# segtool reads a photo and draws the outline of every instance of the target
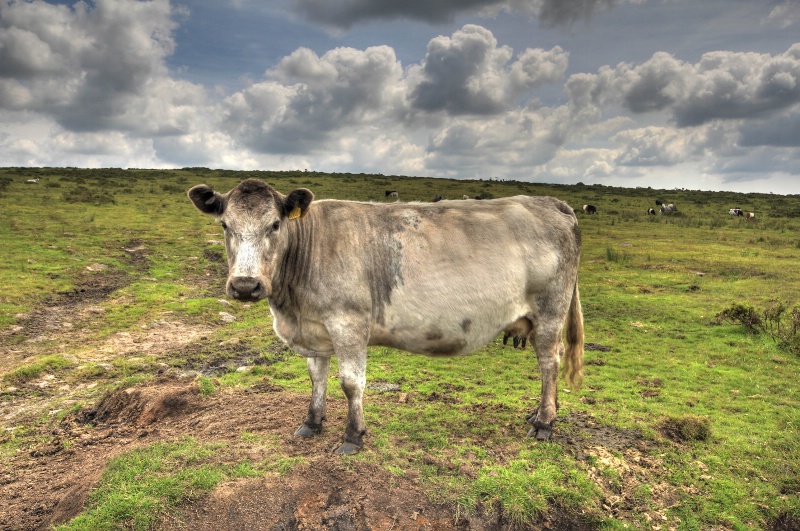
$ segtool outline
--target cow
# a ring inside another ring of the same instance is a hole
[[[346,429],[336,454],[352,454],[361,450],[366,432],[362,403],[366,380],[367,346],[379,345],[432,356],[466,354],[488,344],[501,332],[533,344],[541,370],[542,390],[539,405],[527,419],[532,426],[527,434],[539,440],[549,440],[557,413],[557,385],[560,360],[564,362],[564,380],[574,389],[579,389],[583,380],[584,325],[578,287],[581,240],[576,217],[568,205],[556,198],[520,196],[474,202],[406,203],[376,203],[327,199],[315,201],[312,191],[300,187],[284,195],[261,180],[246,179],[224,195],[203,184],[189,189],[189,198],[202,213],[216,217],[223,227],[229,272],[225,287],[228,296],[239,301],[268,301],[276,334],[293,350],[306,358],[312,387],[309,412],[294,435],[311,438],[321,432],[326,415],[326,390],[331,357],[337,356],[340,384],[348,402]]]
[[[437,194],[437,196],[436,194],[432,200],[433,203],[438,202],[443,200],[442,196]]]
[[[462,197],[463,200],[467,200],[470,199],[469,195],[464,194]]]
[[[584,213],[589,214],[596,214],[597,210],[595,206],[591,205],[583,205],[583,209]]]
[[[38,178],[34,178],[36,179],[30,179],[26,180],[26,183],[29,184],[36,184],[38,183],[40,179]]]
[[[662,214],[673,213],[677,211],[677,207],[673,204],[669,204],[667,205],[663,205],[660,207],[660,211]]]
[[[648,215],[652,215],[651,216],[656,214],[655,210],[653,208],[649,208],[648,211]]]
[[[663,205],[663,201],[659,199],[656,199],[655,202],[656,206],[661,206]]]
[[[730,215],[740,217],[744,215],[744,213],[742,209],[738,207],[734,207],[729,209],[729,213]]]
[[[388,198],[394,198],[396,201],[399,200],[399,195],[397,191],[391,190],[386,190],[385,193],[385,197]]]
[[[747,212],[745,215],[745,220],[747,221],[754,220],[756,215],[755,214],[754,212]]]

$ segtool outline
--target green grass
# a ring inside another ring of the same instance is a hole
[[[204,396],[240,391],[264,382],[306,395],[311,394],[304,359],[278,349],[265,305],[221,305],[225,264],[219,226],[195,211],[184,191],[201,182],[225,191],[247,176],[265,179],[285,193],[298,186],[310,187],[317,197],[381,201],[384,189],[397,189],[404,201],[468,196],[554,195],[573,205],[597,204],[598,216],[578,215],[584,238],[580,282],[587,341],[611,350],[586,350],[586,380],[582,393],[559,392],[562,418],[571,412],[589,415],[611,430],[633,430],[659,449],[640,457],[656,464],[648,472],[654,485],[588,457],[578,459],[556,444],[538,444],[526,438],[525,416],[536,406],[540,389],[535,354],[502,346],[499,338],[470,357],[429,358],[383,348],[370,349],[367,380],[399,384],[398,393],[366,392],[367,448],[355,459],[374,460],[395,476],[415,477],[432,497],[470,515],[482,507],[520,524],[564,512],[586,515],[584,524],[607,529],[649,525],[646,512],[657,512],[682,529],[765,529],[780,516],[800,514],[800,357],[790,342],[748,330],[739,322],[714,318],[739,303],[761,312],[780,301],[789,309],[800,304],[800,196],[504,182],[439,180],[398,176],[279,172],[234,172],[196,168],[170,171],[47,169],[0,169],[0,178],[11,181],[0,193],[0,238],[4,246],[0,270],[0,333],[26,324],[26,316],[48,304],[65,304],[73,290],[114,274],[120,285],[94,302],[104,311],[90,316],[72,315],[72,330],[81,330],[86,343],[42,344],[36,355],[1,360],[0,400],[10,403],[39,379],[48,373],[71,386],[69,392],[45,387],[29,398],[36,413],[0,431],[0,457],[29,450],[58,420],[47,411],[72,407],[66,401],[93,403],[104,391],[152,380],[160,370],[202,369],[210,363],[230,362],[230,370],[197,379]],[[191,498],[236,474],[292,474],[308,463],[276,446],[268,461],[220,465],[207,458],[208,447],[185,440],[137,451],[110,465],[87,510],[69,528],[146,528],[164,508]],[[174,320],[215,331],[181,350],[155,354],[139,352],[96,361],[97,345],[119,334],[134,334],[161,320]],[[635,484],[630,511],[623,520],[609,517],[602,501],[627,481]],[[655,197],[678,205],[679,216],[647,216]],[[746,223],[726,213],[733,204],[759,213],[757,223]],[[328,396],[342,399],[333,362]],[[247,356],[263,363],[239,373],[234,365]],[[12,336],[13,347],[32,345],[30,336]],[[220,310],[236,316],[234,323],[220,323]],[[24,179],[41,176],[40,188],[25,186]],[[232,337],[242,341],[236,348],[219,345]],[[658,500],[665,489],[676,498],[669,503]],[[97,262],[109,267],[98,273],[86,269]],[[249,433],[249,442],[274,446]],[[345,429],[329,421],[329,430]]]
[[[187,438],[177,442],[166,444],[160,443],[129,452],[110,461],[101,478],[98,487],[90,493],[87,510],[67,524],[57,527],[60,531],[75,530],[129,529],[148,530],[165,509],[185,500],[193,499],[208,491],[224,479],[235,477],[251,477],[259,474],[250,466],[242,463],[232,467],[206,462],[221,449],[219,445],[202,445],[193,439]]]
[[[26,383],[39,377],[44,373],[57,371],[65,368],[72,364],[70,361],[59,355],[48,355],[35,362],[23,365],[2,375],[3,381],[13,385],[21,385]]]

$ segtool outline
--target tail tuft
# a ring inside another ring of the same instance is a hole
[[[563,362],[564,374],[564,378],[570,388],[576,391],[580,390],[584,377],[584,365],[583,361],[584,353],[584,327],[582,309],[579,294],[578,285],[576,280],[566,324],[566,337],[567,343]]]

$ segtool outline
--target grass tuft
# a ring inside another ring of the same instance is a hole
[[[707,441],[711,436],[711,423],[709,418],[689,415],[678,417],[670,417],[663,421],[660,426],[662,433],[671,440],[677,442]]]

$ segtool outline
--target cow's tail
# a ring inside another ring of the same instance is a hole
[[[582,309],[580,301],[577,279],[576,281],[566,323],[566,347],[563,362],[564,378],[569,387],[576,391],[580,389],[582,385],[584,377],[583,361],[584,353],[584,327]]]

